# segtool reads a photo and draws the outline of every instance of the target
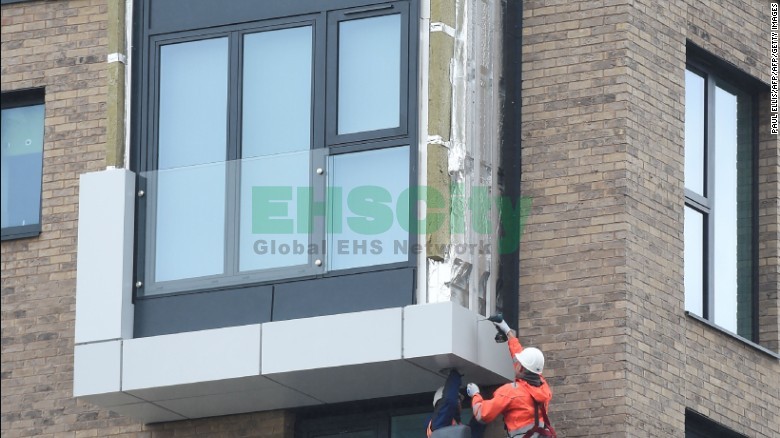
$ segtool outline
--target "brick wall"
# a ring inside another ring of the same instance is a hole
[[[759,338],[763,344],[774,351],[780,351],[780,312],[778,284],[780,284],[780,202],[780,151],[776,135],[772,135],[769,127],[770,117],[765,114],[770,108],[769,94],[765,94],[759,102],[759,110],[763,112],[760,122],[759,131],[758,175],[759,183],[758,207],[759,275],[758,281],[759,299]]]
[[[685,36],[681,34],[686,22],[685,2],[667,2],[635,1],[631,10],[629,33],[629,70],[627,78],[633,100],[629,111],[628,150],[629,184],[627,208],[631,230],[628,242],[628,271],[632,273],[627,284],[630,332],[627,376],[629,387],[626,401],[629,406],[629,431],[642,431],[649,436],[683,436],[685,397],[683,389],[685,356],[683,347],[685,336],[683,273],[683,215],[684,73],[686,65]]]
[[[768,412],[780,410],[777,400],[780,370],[776,359],[684,315],[683,266],[683,211],[684,77],[687,39],[768,83],[768,7],[762,1],[525,1],[523,117],[523,195],[533,197],[533,208],[522,243],[520,331],[528,343],[541,345],[548,357],[547,369],[555,394],[551,418],[567,436],[591,436],[607,432],[615,436],[682,436],[685,407],[701,412],[749,436],[768,436],[780,426]],[[778,138],[763,133],[761,138],[760,185],[760,281],[762,345],[777,349],[777,221]]]
[[[96,1],[33,2],[2,6],[2,91],[39,87],[45,87],[44,161],[42,191],[42,231],[39,237],[2,242],[2,436],[45,436],[81,429],[88,407],[71,399],[72,361],[75,295],[78,177],[82,172],[104,168],[105,52],[105,5]]]
[[[105,169],[107,118],[107,2],[103,0],[70,0],[66,1],[33,1],[2,6],[2,92],[45,86],[45,127],[42,199],[42,231],[39,237],[2,242],[2,410],[1,429],[3,437],[80,437],[112,436],[140,437],[199,436],[292,437],[293,418],[290,414],[271,412],[147,426],[72,398],[72,387],[78,197],[78,178],[81,173]]]
[[[608,433],[625,434],[627,418],[625,369],[627,360],[626,241],[630,229],[626,215],[626,138],[628,99],[626,80],[627,36],[625,30],[629,7],[611,1],[524,1],[523,72],[522,195],[532,197],[532,209],[521,245],[520,335],[527,345],[540,345],[547,357],[545,372],[555,391],[550,419],[567,436],[591,436]]]
[[[762,1],[678,1],[672,2],[634,1],[629,29],[631,66],[628,82],[636,99],[629,113],[630,199],[628,204],[632,230],[629,246],[629,298],[631,342],[641,354],[629,354],[629,399],[632,429],[649,431],[651,436],[678,435],[684,426],[684,407],[691,408],[749,436],[769,436],[780,428],[777,417],[768,413],[780,410],[776,395],[780,389],[780,367],[777,360],[683,314],[684,298],[682,270],[683,238],[681,225],[683,214],[684,75],[686,39],[765,82],[769,82],[768,32],[769,6]],[[777,281],[762,290],[764,312],[777,314]],[[762,154],[778,150],[777,138],[768,139],[763,133]],[[776,234],[761,251],[760,257],[767,260],[770,252],[777,254]],[[777,336],[764,328],[761,342],[768,346],[776,345]],[[767,178],[776,177],[778,169],[765,162],[762,171]],[[766,223],[778,222],[776,207],[774,219],[766,210],[758,213]],[[759,115],[762,125],[766,126],[768,114],[764,106]],[[760,192],[771,193],[766,181],[760,181]],[[764,326],[771,326],[771,317],[764,317]],[[764,277],[769,275],[765,266],[760,268]]]

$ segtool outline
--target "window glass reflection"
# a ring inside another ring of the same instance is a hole
[[[247,35],[244,39],[244,55],[242,131],[242,157],[246,158],[277,153],[305,150],[310,149],[311,137],[312,90],[312,26],[302,27],[263,32]]]
[[[224,271],[225,217],[225,163],[221,162],[162,170],[148,178],[148,185],[157,187],[156,193],[155,250],[155,281],[169,281],[220,274]]]
[[[328,192],[330,233],[328,242],[329,268],[333,270],[407,261],[409,257],[404,248],[408,251],[409,233],[402,228],[396,216],[399,200],[409,187],[409,146],[331,156],[329,160],[329,185]]]
[[[684,220],[684,279],[685,301],[685,310],[689,311],[700,316],[704,316],[703,311],[704,281],[705,274],[704,265],[704,216],[699,212],[687,206],[686,205]]]
[[[345,134],[398,127],[400,119],[400,57],[401,15],[390,15],[339,22],[338,102],[338,134]]]
[[[159,157],[158,168],[164,169],[226,160],[226,146],[228,55],[228,38],[213,39],[166,45],[161,48],[159,119]]]
[[[40,220],[44,123],[44,105],[33,105],[2,110],[2,137],[0,143],[2,170],[0,174],[2,211],[2,228],[38,224]]]
[[[391,417],[391,431],[390,438],[419,438],[421,430],[425,430],[431,417],[431,413],[422,413],[418,414],[415,414]],[[464,417],[463,412],[460,417]],[[467,420],[463,420],[465,425]]]
[[[714,321],[717,325],[742,335],[749,334],[752,329],[751,321],[752,305],[752,195],[753,191],[752,176],[752,136],[750,99],[718,86],[715,93],[714,197],[714,244],[715,258],[713,287],[715,300]]]
[[[309,214],[309,202],[306,190],[310,188],[310,156],[308,151],[245,159],[241,161],[241,216],[239,250],[239,270],[245,271],[286,267],[307,264],[311,231],[303,226],[310,221],[299,216]]]
[[[225,215],[225,180],[228,56],[228,41],[226,37],[206,40],[166,45],[161,48],[158,157],[159,173],[151,178],[152,188],[156,190],[156,208],[149,209],[154,215],[155,281],[175,280],[219,274],[224,271]]]
[[[685,79],[685,187],[703,196],[705,195],[704,187],[705,151],[704,135],[705,131],[705,80],[700,76],[686,69]]]

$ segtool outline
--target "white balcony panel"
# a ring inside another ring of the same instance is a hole
[[[402,308],[389,309],[342,314],[294,320],[267,323],[263,325],[262,368],[263,375],[272,375],[277,373],[336,367],[359,364],[383,362],[401,359],[402,333]]]
[[[121,374],[121,341],[117,340],[90,344],[76,345],[74,349],[74,363],[73,392],[75,397],[80,397],[89,402],[102,406],[114,406],[141,402],[137,398],[120,392]]]
[[[76,355],[75,389],[77,396],[147,423],[308,406],[432,392],[446,380],[441,369],[456,367],[464,374],[463,380],[485,385],[504,383],[513,375],[506,344],[494,343],[495,327],[481,316],[452,303],[437,303],[252,325],[77,346]]]
[[[79,191],[78,250],[77,267],[75,344],[132,337],[133,316],[132,293],[133,234],[134,220],[135,178],[132,172],[122,169],[113,169],[81,175]]]
[[[485,384],[500,384],[512,379],[513,373],[506,343],[498,344],[494,342],[495,329],[492,323],[477,314],[451,302],[436,303],[404,307],[404,359],[431,371],[437,372],[444,368],[456,367],[464,375],[464,379]]]
[[[122,390],[132,392],[136,390],[186,384],[209,382],[259,375],[260,367],[260,343],[261,331],[260,324],[226,328],[127,340],[123,344]]]

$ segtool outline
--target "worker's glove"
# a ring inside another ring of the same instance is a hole
[[[506,335],[511,331],[511,329],[503,318],[502,314],[498,313],[489,317],[488,320],[492,322],[500,331]]]
[[[466,389],[468,397],[472,397],[476,394],[480,393],[480,390],[478,386],[474,383],[468,383]]]

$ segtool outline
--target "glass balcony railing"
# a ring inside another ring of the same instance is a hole
[[[140,295],[152,295],[315,275],[333,271],[404,262],[410,260],[409,146],[403,146],[326,156],[324,150],[281,153],[232,161],[201,164],[140,173],[139,187],[145,193],[139,200],[139,277],[143,279]]]

